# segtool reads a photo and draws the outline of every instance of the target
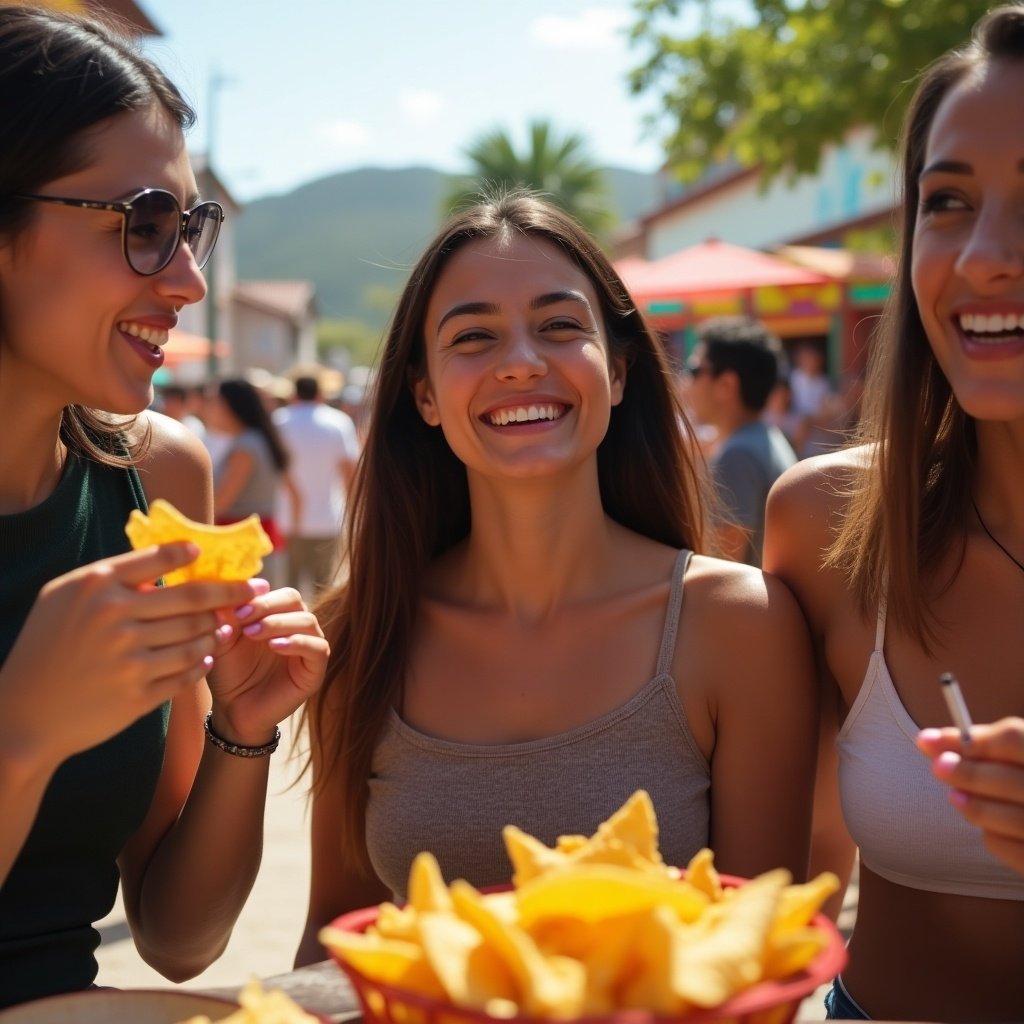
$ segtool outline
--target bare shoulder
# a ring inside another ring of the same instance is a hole
[[[780,476],[771,489],[768,500],[769,508],[776,516],[810,517],[831,516],[845,507],[846,497],[858,474],[869,465],[872,450],[868,445],[826,453],[799,461]]]
[[[694,555],[686,577],[684,608],[689,627],[696,620],[702,628],[715,633],[721,630],[736,635],[766,634],[803,626],[800,610],[789,588],[779,578],[748,565],[713,557]]]
[[[827,617],[828,610],[840,607],[847,590],[847,582],[838,570],[827,566],[827,555],[836,537],[859,477],[870,464],[873,449],[863,446],[825,454],[804,460],[785,472],[771,489],[767,504],[763,563],[766,571],[778,577],[793,591],[813,628],[817,630]]]
[[[189,517],[198,521],[209,521],[212,514],[212,475],[210,457],[203,443],[193,432],[173,418],[151,411],[146,411],[138,417],[133,432],[144,441],[143,455],[137,467],[148,501],[163,498],[173,504]]]
[[[687,574],[674,669],[678,681],[696,680],[710,703],[717,705],[723,693],[738,701],[769,686],[777,694],[799,694],[805,697],[811,690],[813,660],[810,634],[803,613],[792,592],[781,580],[752,566],[696,555]]]

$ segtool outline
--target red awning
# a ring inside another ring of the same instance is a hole
[[[649,262],[628,258],[616,263],[616,267],[636,302],[642,306],[652,301],[681,299],[718,293],[742,293],[761,287],[799,286],[827,283],[830,277],[760,251],[715,240],[709,240],[658,260]]]
[[[188,333],[176,328],[170,332],[168,343],[164,346],[165,366],[173,368],[183,363],[201,361],[207,359],[209,354],[209,342],[206,337]],[[227,341],[221,340],[216,343],[215,354],[219,361],[227,358],[230,352],[230,347]]]

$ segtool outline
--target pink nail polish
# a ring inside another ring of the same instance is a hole
[[[224,641],[228,640],[233,634],[234,630],[230,624],[223,624],[216,630],[216,634],[219,640]]]
[[[251,637],[256,635],[262,630],[262,623],[256,622],[243,627],[242,632],[247,636]]]
[[[937,774],[944,776],[948,776],[958,767],[961,762],[961,756],[953,751],[944,751],[935,761],[935,767]]]
[[[969,799],[965,793],[957,790],[951,790],[948,794],[948,799],[951,804],[958,809],[962,809],[967,806]]]
[[[236,609],[234,613],[235,617],[239,619],[243,619],[250,615],[255,610],[252,604],[246,604]]]
[[[925,728],[920,731],[918,738],[921,741],[927,743],[933,743],[937,741],[941,738],[941,731],[936,728]]]
[[[208,655],[203,658],[203,665],[206,670],[210,670],[213,666],[214,662],[214,657]]]

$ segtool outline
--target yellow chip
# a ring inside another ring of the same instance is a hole
[[[417,912],[409,908],[400,908],[389,902],[380,904],[376,920],[369,930],[385,938],[397,939],[405,941],[418,941]]]
[[[512,825],[506,825],[502,832],[505,848],[513,867],[513,885],[519,886],[553,868],[562,867],[569,863],[567,854],[560,849],[551,849],[531,835]],[[587,840],[584,838],[577,848],[586,844]]]
[[[701,1007],[714,1007],[761,980],[763,974],[762,955],[771,929],[773,917],[783,888],[790,882],[791,876],[782,868],[761,875],[733,891],[730,899],[714,905],[717,921],[710,929],[678,927],[674,932],[671,984],[674,991],[685,1002]]]
[[[408,890],[410,907],[417,912],[434,911],[451,911],[452,902],[436,859],[431,853],[425,851],[416,855],[410,870]]]
[[[513,884],[519,886],[549,871],[584,864],[602,864],[615,865],[661,876],[672,874],[664,864],[657,846],[658,828],[652,801],[646,791],[637,790],[616,813],[599,825],[593,836],[565,835],[558,837],[555,848],[550,848],[515,826],[506,826],[503,832],[506,850],[514,868]]]
[[[479,931],[469,923],[449,913],[427,912],[419,915],[418,926],[419,934],[427,959],[448,996],[456,1005],[477,1009],[485,1009],[495,1000],[514,1002],[518,995],[516,982],[507,965],[494,949],[487,944]]]
[[[581,864],[559,871],[553,871],[534,879],[518,889],[516,897],[521,922],[525,928],[546,917],[573,917],[589,923],[644,911],[659,905],[668,906],[683,921],[695,921],[710,903],[707,895],[685,882],[640,872],[627,867],[601,864]]]
[[[686,880],[693,886],[706,893],[712,901],[716,902],[722,898],[723,890],[719,876],[713,865],[713,852],[705,847],[692,857],[686,869]]]
[[[376,935],[350,932],[327,926],[317,934],[321,943],[366,977],[382,984],[391,985],[436,998],[443,997],[444,991],[419,944],[392,939],[386,939]]]
[[[634,849],[641,859],[653,865],[660,865],[662,860],[658,847],[658,826],[653,804],[648,793],[643,790],[637,790],[620,809],[599,826],[590,844],[599,850],[602,846],[620,846]]]
[[[526,1014],[562,1018],[579,1016],[582,1011],[585,988],[584,967],[579,962],[563,956],[545,957],[527,933],[515,925],[508,923],[493,913],[480,893],[465,881],[460,880],[453,883],[450,889],[454,908],[459,917],[473,926],[504,963],[517,984],[519,1000]]]
[[[630,843],[625,843],[613,837],[595,837],[572,853],[569,858],[569,864],[593,864],[614,865],[661,877],[668,877],[669,873],[663,863],[651,860]]]
[[[164,583],[169,586],[192,580],[244,580],[256,575],[262,567],[262,557],[273,552],[273,545],[255,514],[240,522],[222,526],[217,526],[191,521],[164,499],[157,499],[150,504],[149,516],[137,509],[132,511],[125,527],[125,532],[134,549],[177,541],[192,541],[200,548],[200,554],[193,562],[164,576]]]
[[[644,971],[645,965],[638,953],[641,938],[651,926],[652,911],[626,917],[611,919],[588,926],[591,937],[591,948],[579,956],[585,966],[587,982],[585,997],[585,1011],[588,1015],[605,1016],[613,1013],[623,1006],[621,992]]]
[[[586,845],[588,841],[588,837],[584,835],[562,835],[557,838],[556,845],[557,851],[570,855]]]
[[[788,886],[782,893],[773,927],[773,935],[778,935],[792,929],[798,929],[807,925],[829,896],[839,889],[839,878],[831,872],[823,872],[807,883]]]
[[[634,951],[639,967],[630,977],[623,979],[618,992],[618,1003],[622,1008],[644,1010],[667,1017],[680,1016],[688,1008],[673,986],[675,938],[679,923],[672,911],[663,907],[655,907],[647,911],[644,926],[636,933]]]
[[[763,956],[763,974],[766,979],[781,979],[804,969],[828,944],[828,936],[822,929],[811,927],[806,927],[771,936]]]

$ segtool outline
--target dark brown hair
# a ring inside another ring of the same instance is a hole
[[[486,201],[453,216],[417,263],[401,296],[386,339],[374,389],[368,435],[350,501],[347,543],[351,569],[347,582],[324,599],[316,611],[332,649],[325,685],[311,703],[312,753],[317,786],[342,786],[345,794],[344,846],[360,862],[365,858],[364,819],[372,755],[390,709],[399,701],[423,574],[430,561],[469,534],[470,508],[466,471],[439,431],[426,425],[417,410],[411,384],[425,372],[424,320],[435,283],[452,255],[470,242],[522,234],[552,243],[586,274],[596,290],[612,355],[624,355],[628,367],[624,399],[611,410],[610,425],[597,453],[601,499],[608,515],[632,530],[673,546],[703,549],[705,532],[701,495],[702,474],[691,453],[697,449],[678,403],[662,345],[636,309],[621,280],[597,245],[570,216],[533,195],[517,192]]]
[[[280,472],[287,470],[290,463],[290,455],[270,414],[259,391],[254,385],[244,378],[226,378],[218,382],[217,393],[235,419],[245,427],[259,433],[265,440],[275,467]]]
[[[933,120],[943,99],[961,81],[995,61],[1024,61],[1024,4],[995,8],[978,21],[969,43],[940,57],[923,73],[906,114],[901,141],[902,192],[901,239],[895,283],[870,354],[863,415],[857,440],[871,445],[870,463],[854,484],[848,510],[826,563],[847,573],[865,615],[886,599],[890,617],[927,648],[934,638],[935,624],[921,595],[949,584],[937,575],[951,550],[964,551],[976,457],[976,422],[962,410],[930,347],[910,282],[914,232],[920,201],[919,183]]]
[[[0,246],[14,246],[35,215],[34,205],[15,196],[40,191],[49,182],[82,169],[90,164],[89,133],[114,115],[160,105],[183,130],[193,125],[195,114],[175,87],[154,64],[136,51],[131,41],[121,35],[111,22],[29,7],[0,5],[0,168]],[[125,459],[118,437],[133,421],[71,404],[63,410],[60,435],[69,448],[108,464],[124,465]],[[0,294],[0,338],[2,342],[2,298]],[[139,455],[135,448],[128,462]]]

